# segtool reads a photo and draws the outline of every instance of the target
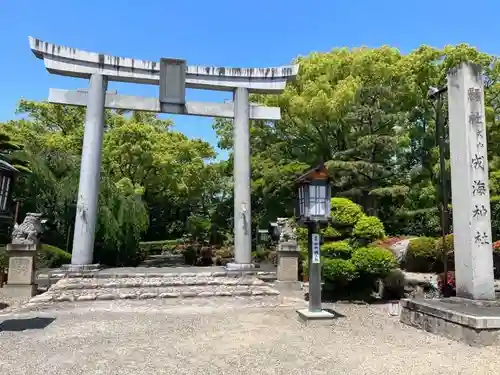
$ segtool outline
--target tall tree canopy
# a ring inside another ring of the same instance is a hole
[[[427,94],[430,87],[443,87],[446,83],[446,73],[452,67],[466,60],[482,65],[485,73],[485,92],[492,201],[500,201],[500,153],[496,144],[500,139],[500,67],[497,59],[464,44],[438,49],[423,45],[407,55],[387,46],[376,48],[334,49],[326,53],[314,53],[295,59],[301,67],[297,79],[288,84],[283,94],[275,96],[253,95],[251,101],[281,108],[282,119],[274,122],[251,121],[252,207],[254,230],[279,216],[291,216],[293,212],[293,181],[300,173],[322,160],[326,162],[332,178],[333,195],[349,197],[363,207],[364,211],[383,220],[388,233],[434,235],[438,233],[439,223],[436,186],[439,174],[437,142],[435,132],[436,107]],[[102,163],[96,253],[100,261],[110,264],[133,263],[139,240],[160,240],[190,236],[192,240],[216,243],[232,239],[232,121],[220,119],[214,121],[220,148],[230,151],[228,160],[218,162],[215,148],[201,139],[190,139],[172,129],[172,122],[147,113],[107,111]],[[42,212],[49,217],[53,227],[48,236],[51,244],[70,249],[83,134],[84,108],[48,104],[21,100],[18,111],[25,119],[1,123],[0,140],[4,156],[21,161],[26,170],[16,188],[15,195],[22,203],[22,210]],[[446,100],[442,108],[447,133]]]

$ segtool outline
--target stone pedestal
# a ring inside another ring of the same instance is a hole
[[[94,272],[98,271],[102,269],[102,266],[98,264],[85,264],[81,265],[71,264],[66,264],[61,266],[61,271],[65,272],[76,273],[90,272]]]
[[[278,247],[277,256],[277,281],[282,282],[298,282],[298,271],[299,253],[298,246],[296,241],[289,241],[287,242],[281,242]]]
[[[300,322],[306,325],[315,325],[328,326],[333,324],[335,316],[331,313],[327,311],[323,310],[319,311],[311,311],[308,309],[301,309],[297,310],[298,318]]]
[[[233,262],[231,263],[227,263],[225,267],[224,268],[229,271],[251,271],[255,269],[257,265],[256,265],[252,263],[237,263]]]
[[[477,300],[495,300],[492,245],[488,169],[487,136],[486,120],[484,105],[483,78],[480,66],[467,63],[463,63],[448,73],[448,103],[452,197],[456,290],[457,296]]]
[[[36,294],[35,273],[36,259],[36,255],[40,248],[40,244],[8,244],[6,248],[7,254],[9,257],[8,282],[4,287],[3,294],[14,297],[31,297]]]
[[[438,299],[426,299],[418,298],[401,300],[401,310],[400,321],[408,325],[473,346],[498,346],[500,342],[500,301],[474,300],[456,297]]]

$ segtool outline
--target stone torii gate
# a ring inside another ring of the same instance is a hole
[[[43,59],[46,69],[52,74],[89,79],[89,90],[69,90],[49,89],[49,102],[87,107],[86,116],[71,264],[67,269],[74,270],[94,269],[93,255],[100,175],[101,156],[104,127],[104,109],[108,108],[215,117],[233,118],[234,151],[234,233],[235,263],[228,264],[228,268],[237,269],[252,268],[251,257],[250,144],[249,119],[270,120],[280,120],[280,108],[249,104],[249,93],[277,94],[283,91],[287,82],[298,74],[298,65],[269,68],[231,68],[187,65],[185,60],[163,58],[157,62],[118,57],[85,51],[44,42],[29,36],[30,48],[37,58]],[[106,92],[108,81],[159,85],[159,98],[118,95]],[[185,102],[185,88],[232,91],[234,96],[232,103]]]

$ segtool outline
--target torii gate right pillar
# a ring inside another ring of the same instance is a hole
[[[229,269],[243,269],[252,268],[251,249],[251,194],[250,190],[251,186],[251,162],[249,116],[249,96],[248,89],[240,87],[235,89],[234,94],[233,146],[234,210],[234,263],[229,263],[226,267]]]

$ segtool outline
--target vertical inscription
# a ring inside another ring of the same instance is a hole
[[[475,75],[471,81],[472,85],[467,90],[468,120],[470,147],[470,153],[471,157],[470,162],[472,185],[472,197],[470,217],[470,221],[472,225],[473,241],[476,247],[487,246],[491,246],[490,213],[489,195],[488,186],[488,176],[485,129],[484,107],[482,87],[483,87],[481,75]]]

